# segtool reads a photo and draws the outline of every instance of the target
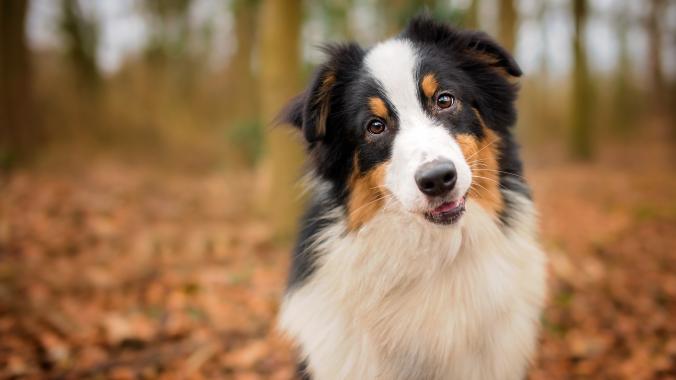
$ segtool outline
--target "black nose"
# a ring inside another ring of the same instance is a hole
[[[419,167],[415,174],[415,180],[420,190],[425,194],[429,196],[443,196],[450,192],[456,184],[457,174],[454,164],[448,160],[437,160],[426,163]]]

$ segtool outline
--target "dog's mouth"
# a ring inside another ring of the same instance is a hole
[[[436,224],[445,225],[450,225],[457,222],[465,212],[465,205],[466,197],[463,196],[455,200],[445,202],[433,209],[428,211],[424,214],[427,220]]]

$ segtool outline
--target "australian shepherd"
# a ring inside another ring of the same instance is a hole
[[[398,36],[366,49],[352,43],[327,47],[328,60],[318,70],[308,89],[289,104],[282,119],[300,129],[307,143],[311,168],[309,184],[311,197],[294,252],[288,288],[280,312],[279,326],[299,345],[301,377],[311,379],[523,379],[535,351],[539,321],[545,295],[545,256],[538,242],[535,213],[512,131],[515,120],[516,78],[523,74],[511,54],[482,32],[460,30],[419,16]]]

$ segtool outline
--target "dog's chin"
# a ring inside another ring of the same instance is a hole
[[[428,221],[440,225],[455,225],[461,218],[465,211],[466,196],[464,196],[453,200],[445,201],[439,205],[425,212],[424,213],[424,218]]]

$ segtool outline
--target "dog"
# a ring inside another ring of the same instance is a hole
[[[311,167],[308,181],[311,200],[302,221],[292,260],[288,286],[279,314],[279,328],[299,346],[299,377],[306,379],[524,379],[536,348],[540,317],[546,293],[546,258],[538,242],[535,212],[512,131],[516,120],[515,101],[522,72],[512,56],[485,33],[458,29],[423,16],[414,18],[400,35],[365,49],[354,43],[327,46],[327,61],[319,67],[309,87],[284,109],[279,120],[299,129],[306,142]]]

